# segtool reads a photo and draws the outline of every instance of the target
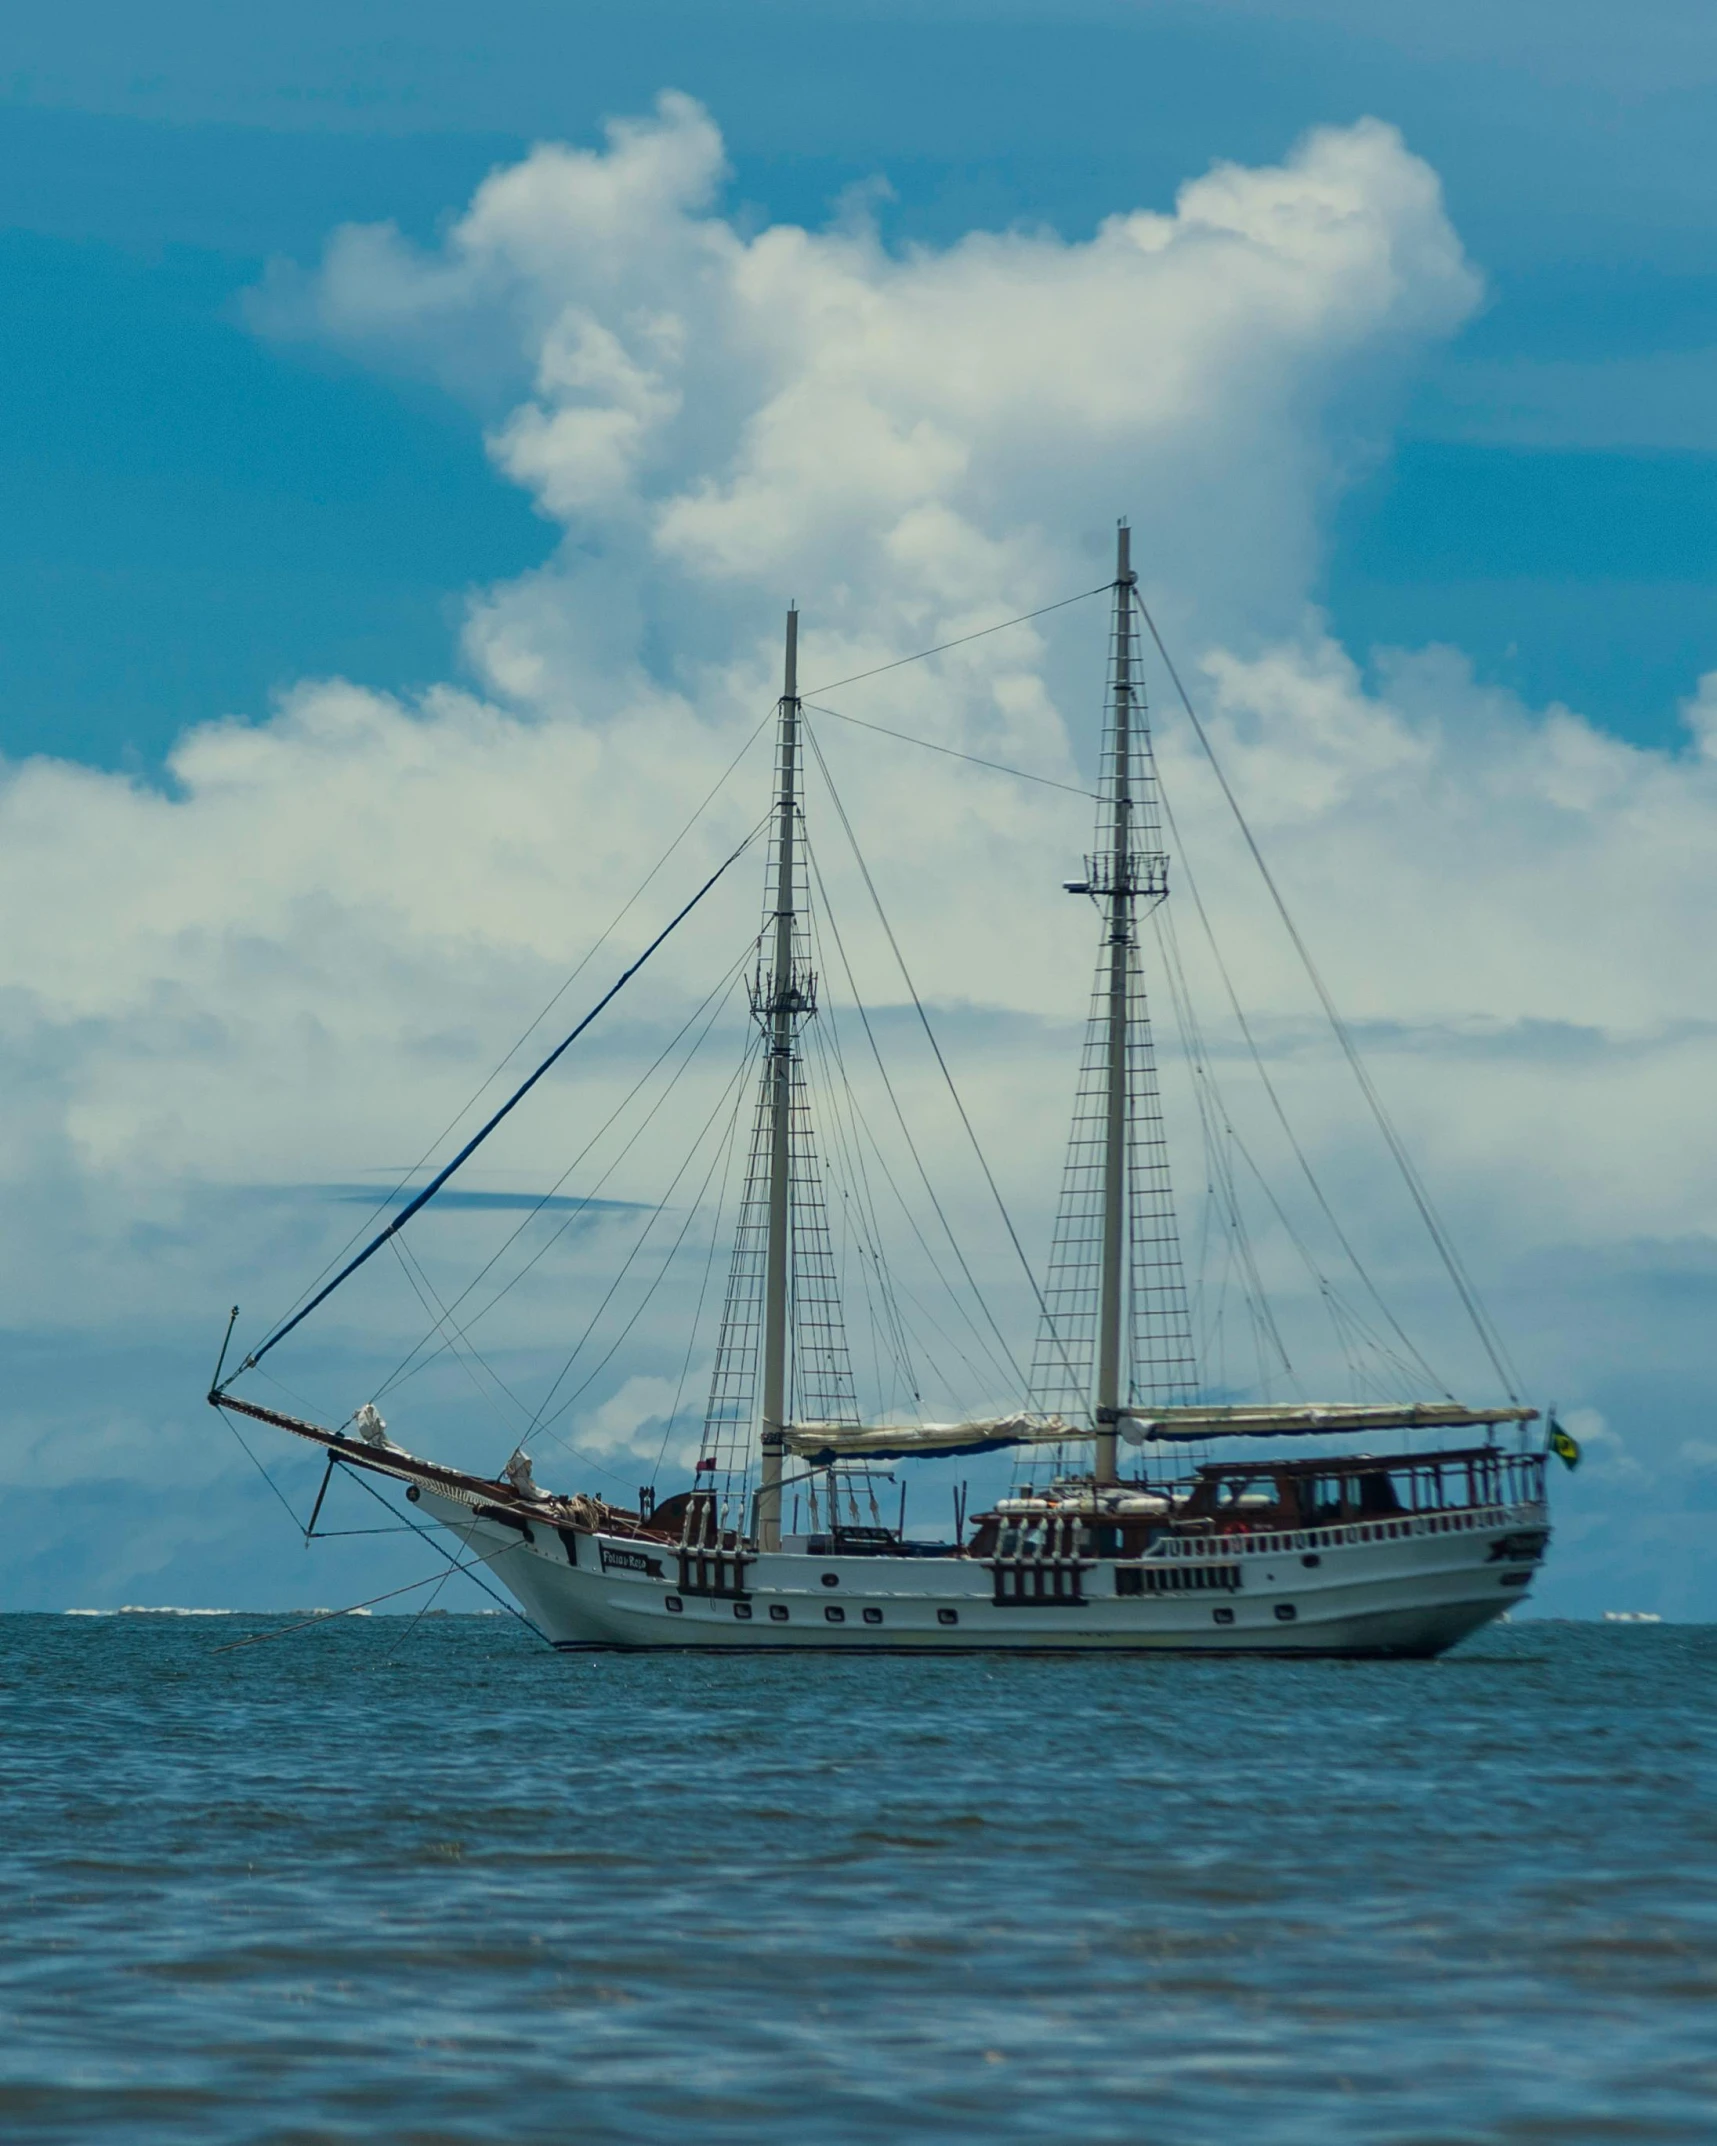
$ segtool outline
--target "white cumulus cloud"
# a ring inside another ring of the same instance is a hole
[[[337,232],[314,271],[277,270],[258,300],[258,323],[436,377],[471,399],[500,478],[527,487],[545,517],[544,565],[472,600],[462,645],[467,678],[410,702],[327,680],[181,740],[166,789],[48,760],[7,769],[0,793],[0,887],[27,925],[0,943],[0,1034],[15,1099],[0,1140],[11,1218],[0,1239],[14,1322],[114,1356],[161,1327],[202,1340],[229,1287],[283,1305],[362,1216],[345,1194],[417,1159],[694,812],[772,704],[785,600],[805,606],[800,679],[844,712],[1077,785],[1090,780],[1104,679],[1102,598],[835,692],[837,681],[1106,581],[1117,513],[1131,513],[1144,582],[1243,804],[1437,1191],[1516,1320],[1533,1375],[1585,1381],[1642,1469],[1652,1449],[1607,1393],[1626,1330],[1559,1311],[1557,1260],[1708,1240],[1717,1193],[1704,1122],[1713,1073],[1713,956],[1702,924],[1717,891],[1717,672],[1693,691],[1684,752],[1650,752],[1478,685],[1454,650],[1395,654],[1363,673],[1307,604],[1332,490],[1386,439],[1390,404],[1428,348],[1457,331],[1480,292],[1428,167],[1377,121],[1312,133],[1276,168],[1220,167],[1185,184],[1170,212],[1125,207],[1082,241],[1022,229],[894,252],[850,204],[823,230],[743,226],[722,213],[723,146],[707,113],[672,94],[594,149],[547,145],[490,178],[430,252],[383,226]],[[1056,891],[1089,838],[1085,803],[811,717],[1012,1198],[1039,1238],[1055,1180],[1093,933],[1088,912]],[[1415,1303],[1432,1287],[1377,1149],[1153,656],[1161,761],[1182,834],[1180,934],[1237,1099],[1245,1073],[1185,897],[1189,863],[1284,1094],[1365,1244]],[[750,863],[617,1011],[482,1181],[540,1188],[669,1039],[756,924]],[[14,1414],[4,1466],[14,1483],[39,1477],[50,1438],[80,1440],[110,1475],[206,1373],[199,1353],[113,1405],[67,1385]],[[682,1371],[683,1329],[645,1319],[570,1421],[597,1457],[652,1453]],[[767,800],[767,745],[755,751],[565,1002],[573,1012],[750,825]],[[619,1237],[569,1237],[504,1335],[523,1389],[552,1375],[542,1339],[577,1330]],[[711,1098],[683,1092],[604,1193],[646,1202]],[[339,1347],[307,1361],[316,1400],[352,1403],[371,1368],[360,1328],[336,1325]],[[815,783],[813,839],[844,918],[865,901]],[[876,939],[854,923],[852,952],[873,1003],[902,1000]],[[1183,1122],[1182,1210],[1197,1211],[1197,1146]],[[940,1108],[923,1068],[903,1076],[913,1106]],[[390,1341],[418,1311],[396,1275]],[[993,1237],[970,1183],[959,1211]]]

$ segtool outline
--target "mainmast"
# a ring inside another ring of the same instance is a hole
[[[781,1486],[786,1408],[792,1254],[792,1114],[797,1020],[804,1003],[794,975],[796,784],[800,709],[796,680],[797,610],[787,613],[783,691],[779,704],[778,775],[773,966],[768,999],[763,1007],[768,1037],[767,1091],[769,1112],[766,1251],[762,1353],[761,1458],[757,1518],[759,1548],[768,1551],[780,1548]]]
[[[1167,867],[1137,640],[1140,609],[1127,526],[1119,527],[1097,831],[1084,877],[1068,888],[1093,900],[1103,923],[1034,1369],[1033,1398],[1046,1411],[1090,1414],[1094,1439],[1093,1474],[1098,1483],[1115,1482],[1120,1414],[1141,1401],[1169,1407],[1190,1400],[1196,1377],[1139,939],[1140,918],[1167,895]]]
[[[1136,579],[1130,565],[1130,530],[1125,521],[1118,526],[1114,618],[1114,668],[1112,694],[1113,772],[1112,838],[1109,858],[1093,857],[1093,891],[1107,897],[1107,1025],[1094,1474],[1099,1484],[1115,1482],[1125,1306],[1128,1169],[1128,1042],[1129,976],[1134,938],[1132,751],[1133,690],[1131,605]]]

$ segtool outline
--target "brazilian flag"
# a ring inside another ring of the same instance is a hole
[[[1571,1470],[1577,1467],[1581,1458],[1581,1446],[1562,1426],[1553,1412],[1548,1421],[1547,1450],[1557,1456]]]

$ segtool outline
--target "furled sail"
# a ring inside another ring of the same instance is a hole
[[[1527,1423],[1537,1419],[1537,1411],[1512,1405],[1473,1409],[1449,1403],[1385,1404],[1276,1404],[1131,1408],[1118,1411],[1120,1434],[1133,1445],[1161,1441],[1198,1441],[1212,1438],[1304,1436],[1342,1432],[1428,1428],[1488,1427],[1507,1422]]]
[[[855,1425],[839,1423],[800,1423],[785,1427],[785,1444],[795,1455],[818,1464],[840,1460],[939,1457],[977,1454],[1007,1447],[1043,1443],[1058,1443],[1085,1435],[1059,1418],[1021,1415],[972,1420],[955,1424],[885,1425]]]

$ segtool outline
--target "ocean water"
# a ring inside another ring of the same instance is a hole
[[[216,1649],[285,1618],[0,1617],[0,2136],[8,2141],[489,2142],[1155,2141],[1167,2146],[1717,2140],[1717,1629],[1515,1624],[1436,1664],[556,1657],[504,1618],[349,1619],[228,1654]]]

